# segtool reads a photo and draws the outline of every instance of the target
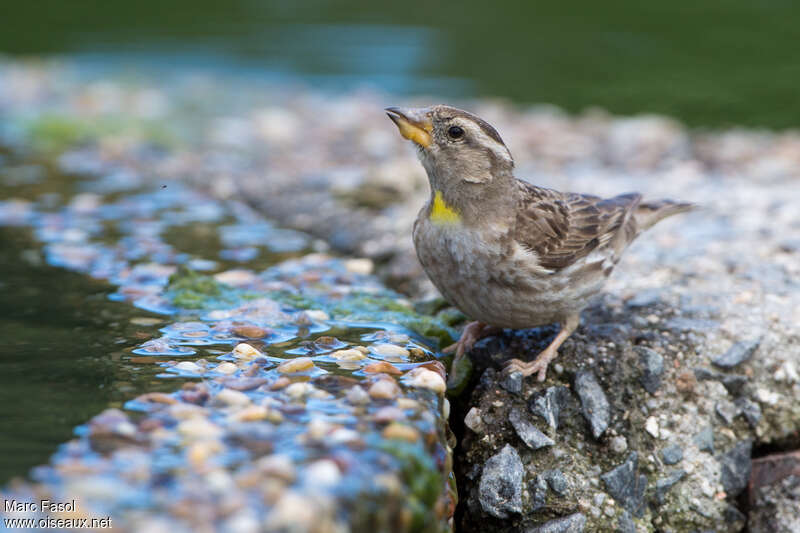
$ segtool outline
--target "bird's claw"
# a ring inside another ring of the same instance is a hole
[[[509,361],[504,365],[504,373],[509,374],[516,372],[521,373],[523,377],[527,377],[537,373],[537,381],[541,382],[545,381],[549,363],[554,356],[546,352],[542,352],[534,361],[526,362],[516,358]]]

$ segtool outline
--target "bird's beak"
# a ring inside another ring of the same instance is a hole
[[[397,125],[400,133],[403,137],[412,141],[424,148],[428,147],[432,141],[431,133],[433,129],[433,125],[425,109],[418,109],[395,107],[389,107],[385,109],[390,119]]]

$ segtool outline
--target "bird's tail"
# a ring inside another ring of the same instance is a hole
[[[648,229],[663,219],[673,215],[693,210],[699,207],[695,204],[664,199],[662,200],[640,203],[637,207],[635,215],[640,231]]]

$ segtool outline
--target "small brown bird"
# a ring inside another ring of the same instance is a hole
[[[431,186],[430,198],[420,211],[413,227],[413,238],[419,260],[430,279],[448,301],[474,320],[465,328],[458,342],[444,351],[456,351],[454,366],[478,339],[502,328],[521,329],[558,322],[562,328],[546,349],[530,362],[513,359],[507,364],[507,371],[520,371],[525,377],[538,372],[539,381],[545,380],[548,364],[556,357],[558,349],[578,326],[581,311],[593,296],[598,295],[624,250],[640,233],[666,217],[692,209],[693,205],[669,200],[642,202],[639,193],[628,193],[608,199],[541,188],[514,178],[514,160],[495,128],[474,114],[445,105],[419,109],[392,107],[385,109],[404,137],[414,142]]]

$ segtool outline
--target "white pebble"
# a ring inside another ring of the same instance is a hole
[[[348,390],[346,394],[346,398],[348,402],[354,405],[361,405],[369,403],[370,401],[369,395],[367,393],[361,386],[356,385]]]
[[[645,429],[649,434],[655,438],[658,438],[659,434],[659,427],[658,422],[655,417],[652,416],[647,418],[645,425]]]
[[[472,407],[468,412],[464,419],[464,422],[467,427],[474,432],[479,434],[483,432],[484,424],[482,419],[480,410],[476,407]]]
[[[306,371],[314,367],[313,360],[307,357],[296,357],[298,358],[291,359],[284,362],[279,365],[276,370],[281,373],[293,373]]]
[[[266,476],[280,478],[290,483],[293,482],[296,476],[296,469],[292,460],[289,456],[281,454],[274,454],[263,457],[255,462],[259,471]]]
[[[329,442],[333,444],[344,444],[358,441],[361,438],[359,432],[351,429],[345,428],[339,428],[329,435]]]
[[[778,393],[762,388],[756,390],[755,396],[758,400],[769,405],[775,405],[780,401],[780,396]]]
[[[393,379],[380,379],[369,388],[369,396],[378,399],[392,399],[398,396],[400,393],[399,387]]]
[[[347,349],[343,350],[338,350],[332,353],[331,357],[340,361],[358,361],[366,358],[365,354],[358,350],[354,349]]]
[[[365,258],[356,258],[345,261],[344,266],[347,271],[352,273],[364,275],[368,275],[372,273],[374,266],[372,260]]]
[[[223,469],[215,469],[205,475],[203,486],[209,489],[213,493],[221,495],[231,492],[235,487],[235,483],[229,473]]]
[[[778,381],[783,381],[789,383],[795,383],[800,381],[800,376],[798,376],[798,372],[794,362],[788,360],[783,362],[773,375],[774,379]]]
[[[371,346],[373,353],[386,358],[405,359],[409,357],[410,353],[407,349],[393,344],[377,344]]]
[[[310,486],[319,487],[330,487],[336,485],[342,477],[339,468],[334,461],[327,459],[322,459],[314,462],[306,467],[305,476],[307,481]]]
[[[304,312],[308,318],[313,321],[320,322],[326,321],[330,319],[330,317],[325,311],[321,310],[306,310]]]
[[[246,394],[240,391],[226,388],[222,390],[213,398],[212,403],[214,405],[229,406],[237,406],[239,407],[247,405],[251,403],[250,397]]]
[[[203,418],[196,417],[182,422],[177,426],[178,433],[188,440],[195,440],[212,439],[217,438],[222,435],[222,429],[215,424]]]
[[[419,367],[412,370],[406,374],[407,384],[411,386],[430,389],[437,393],[442,394],[446,391],[446,384],[443,378],[438,373],[422,367]]]
[[[228,375],[235,373],[239,369],[235,364],[226,361],[219,364],[213,370],[216,372]]]
[[[233,349],[233,354],[236,358],[248,360],[256,358],[263,355],[261,352],[252,346],[246,343],[240,343]]]
[[[310,394],[315,390],[314,386],[308,383],[302,382],[294,383],[286,387],[285,391],[288,396],[293,399],[301,399]]]
[[[619,454],[623,453],[627,450],[628,446],[626,438],[623,436],[617,436],[612,438],[610,442],[610,446],[613,452]]]
[[[174,368],[181,371],[185,372],[194,373],[201,373],[204,371],[202,367],[195,363],[190,361],[182,361],[175,365]]]

